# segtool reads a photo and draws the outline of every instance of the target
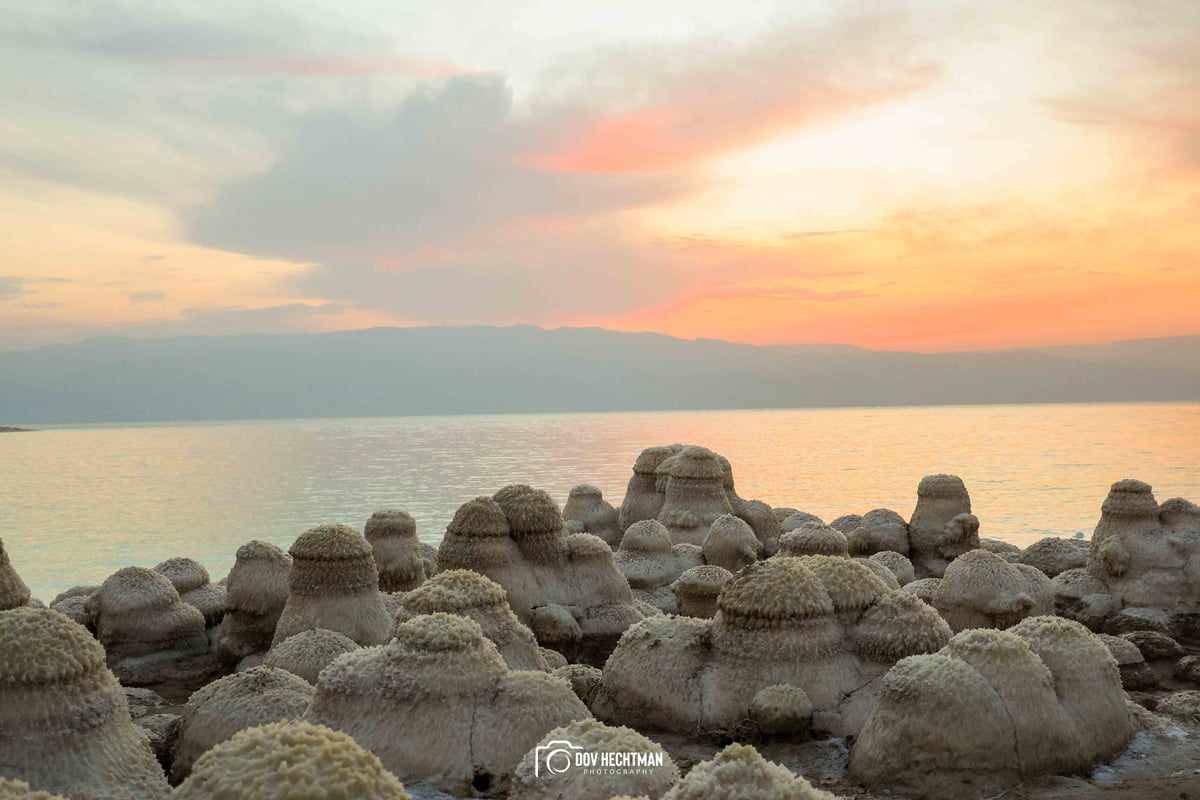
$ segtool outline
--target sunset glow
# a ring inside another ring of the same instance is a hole
[[[913,1],[899,10],[847,12],[836,2],[752,3],[696,9],[680,2],[519,4],[348,4],[333,18],[319,2],[269,3],[268,26],[221,2],[184,12],[117,0],[84,6],[57,2],[16,11],[0,24],[4,118],[0,123],[0,349],[13,350],[94,336],[320,331],[387,325],[492,324],[583,325],[762,343],[846,343],[881,349],[945,351],[1095,342],[1200,332],[1200,49],[1200,7],[1188,0],[987,4]]]

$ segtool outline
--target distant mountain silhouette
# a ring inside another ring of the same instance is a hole
[[[844,345],[764,346],[587,328],[479,327],[381,328],[340,333],[144,339],[106,337],[0,355],[0,420],[6,423],[104,422],[431,414],[1117,401],[1200,401],[1200,336],[1127,341],[1104,345],[940,354],[875,351]]]

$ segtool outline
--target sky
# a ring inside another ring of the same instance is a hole
[[[388,325],[524,324],[598,327],[760,343],[848,343],[876,349],[934,352],[1082,343],[1200,333],[1200,5],[1192,0],[835,1],[575,0],[285,0],[180,2],[44,0],[7,6],[0,27],[0,350],[24,349],[100,335],[148,336],[329,331]]]

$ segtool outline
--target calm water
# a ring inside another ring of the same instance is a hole
[[[617,506],[638,453],[645,446],[679,441],[707,445],[731,459],[740,495],[818,513],[824,520],[885,505],[909,517],[920,477],[931,472],[952,472],[965,478],[983,534],[1025,545],[1044,535],[1091,534],[1109,484],[1127,475],[1151,482],[1160,501],[1174,495],[1200,500],[1200,404],[1147,404],[524,415],[305,420],[134,427],[78,427],[0,436],[0,535],[25,582],[45,601],[70,584],[97,582],[126,564],[150,566],[169,556],[186,555],[204,562],[216,580],[227,572],[239,544],[256,537],[285,546],[313,524],[338,521],[360,527],[374,510],[390,507],[405,508],[416,518],[421,539],[436,543],[459,504],[513,481],[543,487],[562,502],[573,485],[593,482]]]

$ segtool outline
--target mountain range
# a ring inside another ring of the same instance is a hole
[[[206,336],[149,339],[106,337],[0,354],[0,423],[28,424],[486,413],[1140,401],[1200,401],[1200,335],[1115,342],[1111,344],[935,354],[870,350],[848,345],[753,345],[706,339],[684,340],[660,334],[615,332],[599,328],[473,327],[384,328],[321,334]]]

